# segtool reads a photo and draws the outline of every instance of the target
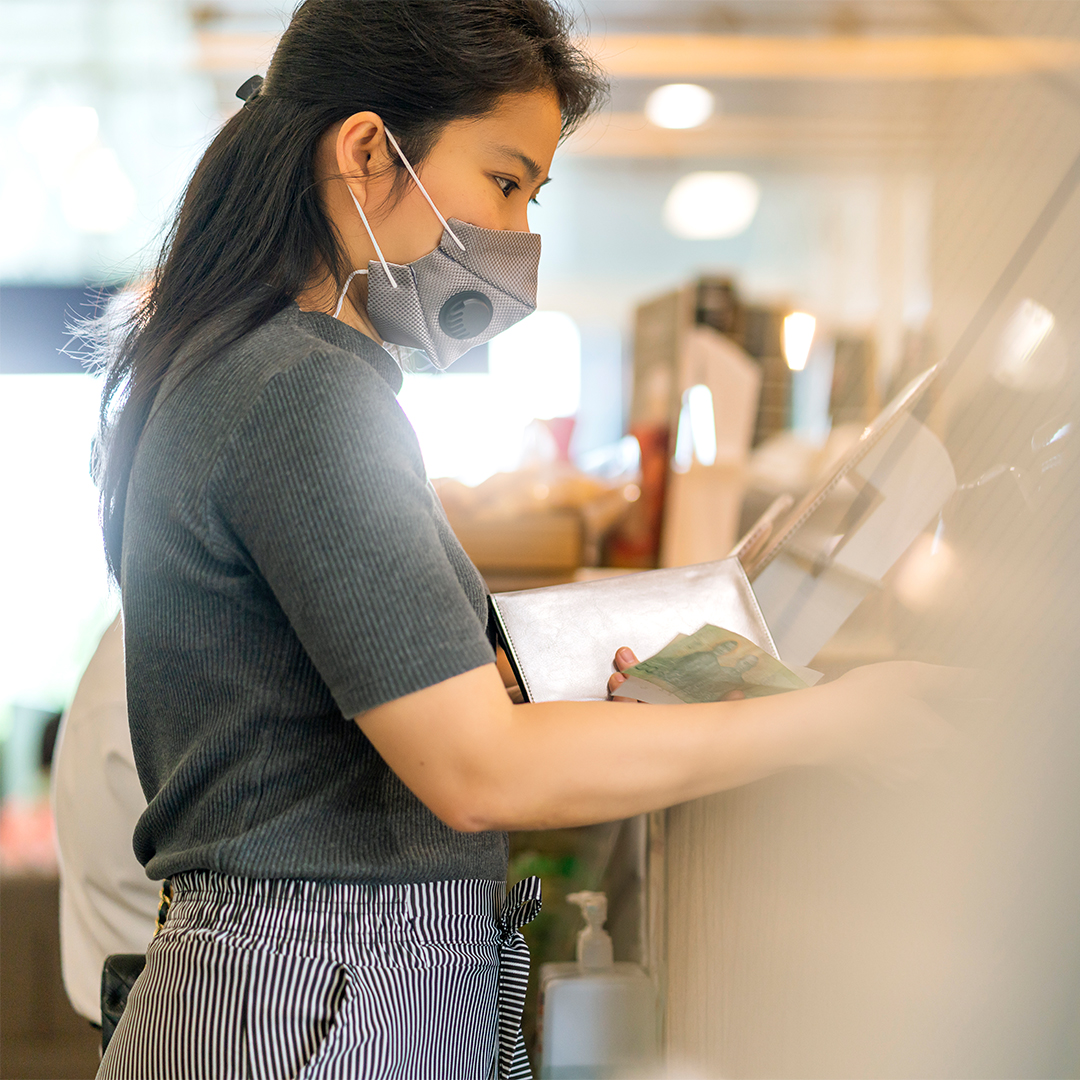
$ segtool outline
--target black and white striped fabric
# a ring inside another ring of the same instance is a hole
[[[537,916],[541,908],[541,881],[537,876],[519,881],[511,890],[501,908],[498,923],[499,957],[498,1008],[498,1077],[510,1080],[532,1076],[521,1034],[521,1018],[527,987],[530,964],[529,949],[519,929]]]
[[[525,879],[507,892],[501,881],[473,880],[382,886],[313,882],[248,880],[195,871],[174,878],[174,898],[165,926],[149,946],[146,968],[133,987],[125,1011],[100,1065],[98,1080],[332,1080],[392,1080],[525,1080],[532,1076],[520,1027],[530,956],[520,930],[540,909],[540,879]]]

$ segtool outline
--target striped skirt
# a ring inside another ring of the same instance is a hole
[[[100,1065],[98,1080],[259,1080],[360,1078],[519,1080],[532,1076],[519,1028],[530,957],[519,928],[540,910],[539,878],[525,879],[507,893],[502,882],[474,880],[391,886],[239,879],[202,871],[177,875],[167,921],[148,949],[146,964]]]

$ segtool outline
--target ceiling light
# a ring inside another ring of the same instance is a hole
[[[750,176],[735,172],[696,172],[683,177],[673,187],[664,205],[663,216],[667,228],[677,236],[690,239],[718,239],[736,236],[748,227],[756,212],[760,196],[759,186]]]
[[[99,132],[99,117],[95,109],[88,106],[66,105],[39,105],[26,114],[18,125],[19,140],[35,159],[47,187],[57,187],[61,185],[67,173],[82,153],[94,145]]]
[[[940,519],[936,534],[924,533],[917,539],[899,564],[893,583],[894,592],[904,605],[914,612],[925,612],[937,607],[945,606],[948,596],[947,590],[950,580],[959,568],[955,551],[943,538],[943,528]]]
[[[1029,297],[1021,301],[1010,318],[1000,339],[994,376],[997,381],[1013,389],[1028,390],[1046,390],[1058,384],[1065,377],[1068,360],[1058,335],[1050,337],[1055,325],[1054,316],[1047,308]]]
[[[816,328],[816,320],[814,316],[801,312],[795,312],[786,316],[783,322],[783,353],[789,369],[793,371],[802,371],[805,367]]]
[[[47,216],[48,198],[36,170],[27,162],[16,160],[11,162],[0,186],[0,234],[3,238],[0,274],[17,279],[21,276],[22,259],[33,253],[41,241],[41,233]]]
[[[99,147],[82,155],[72,169],[61,191],[61,207],[67,223],[80,232],[94,234],[108,234],[117,232],[129,222],[136,210],[136,192],[113,150]]]
[[[669,129],[687,129],[700,126],[712,115],[715,105],[714,94],[700,85],[679,83],[660,86],[648,96],[645,107],[646,116],[654,125]]]

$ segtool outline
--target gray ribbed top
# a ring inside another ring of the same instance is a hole
[[[500,833],[461,834],[445,826],[397,779],[352,720],[354,715],[494,660],[488,637],[485,586],[452,533],[428,481],[416,436],[396,400],[402,377],[394,361],[371,340],[334,319],[290,306],[216,359],[162,390],[136,455],[127,499],[122,574],[129,712],[135,758],[149,806],[135,830],[134,850],[153,878],[200,868],[245,877],[400,883],[505,876],[506,836]]]

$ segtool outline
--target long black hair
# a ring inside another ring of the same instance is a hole
[[[106,555],[112,575],[119,582],[126,492],[138,443],[165,375],[178,364],[183,372],[208,360],[284,308],[322,267],[341,287],[349,272],[343,246],[321,203],[313,169],[317,144],[327,128],[358,111],[379,113],[414,166],[422,162],[447,122],[489,114],[503,94],[551,88],[560,101],[565,135],[602,101],[607,86],[593,62],[571,42],[569,17],[553,0],[306,0],[297,9],[276,50],[263,85],[223,127],[196,167],[146,290],[116,343],[105,371],[97,467]]]

